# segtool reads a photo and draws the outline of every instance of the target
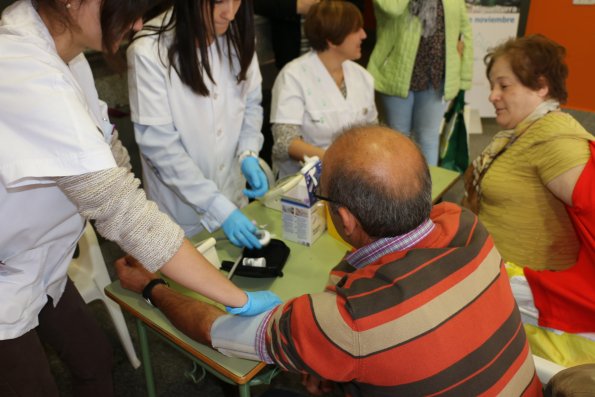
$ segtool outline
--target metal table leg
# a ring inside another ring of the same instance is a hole
[[[239,387],[239,397],[250,397],[250,385],[248,384],[241,384],[243,385],[238,385]]]
[[[146,382],[147,392],[148,397],[155,397],[156,395],[152,368],[149,347],[147,335],[145,326],[141,320],[138,319],[136,320],[141,348],[141,357],[145,375]]]

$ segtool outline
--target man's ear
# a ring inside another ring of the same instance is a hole
[[[340,206],[337,211],[342,223],[344,232],[347,237],[352,237],[358,226],[358,221],[356,217],[345,207]]]

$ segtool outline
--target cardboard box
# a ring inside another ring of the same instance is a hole
[[[321,202],[316,202],[313,206],[309,206],[281,199],[283,230],[283,238],[287,240],[299,243],[308,246],[314,243],[322,234],[326,228],[325,205]]]
[[[281,206],[283,226],[283,238],[295,242],[309,246],[326,230],[326,219],[324,205],[314,196],[314,192],[318,186],[320,178],[322,164],[317,158],[311,160],[301,169],[300,173],[302,177],[297,185],[290,189],[281,197]]]

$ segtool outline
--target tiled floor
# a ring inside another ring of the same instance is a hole
[[[222,382],[209,375],[196,385],[184,374],[191,369],[190,362],[184,358],[171,347],[149,333],[153,366],[158,396],[198,396],[217,397],[234,395],[235,388],[225,387]],[[127,360],[105,308],[98,301],[89,305],[108,335],[113,345],[115,360],[114,374],[115,390],[117,396],[146,396],[143,368],[134,370]],[[111,105],[126,111],[126,87],[121,77],[110,75],[97,80],[99,94]],[[113,121],[117,124],[121,138],[131,153],[134,171],[139,175],[138,153],[128,117],[113,117]],[[482,119],[483,133],[470,136],[470,157],[474,158],[487,143],[499,128],[493,119]],[[64,396],[70,396],[69,375],[56,356],[50,352],[50,358],[55,375],[59,382],[61,391]],[[297,390],[301,389],[298,377],[290,374],[283,374],[275,379],[274,383],[282,387]],[[107,264],[122,255],[122,251],[113,243],[102,241],[101,246]],[[595,113],[571,112],[589,130],[595,133]],[[458,183],[444,198],[449,201],[459,202],[462,196],[462,184]],[[126,314],[125,315],[134,343],[138,346],[138,341],[136,327],[132,317]],[[261,387],[254,390],[256,396],[265,388]],[[113,279],[113,271],[110,267]]]

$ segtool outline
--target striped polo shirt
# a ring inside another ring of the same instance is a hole
[[[434,227],[423,239],[411,247],[384,255],[358,269],[344,259],[331,273],[332,284],[322,293],[302,296],[287,302],[275,310],[267,323],[266,346],[272,360],[286,370],[312,374],[343,384],[347,396],[424,396],[428,395],[473,396],[541,396],[541,389],[519,315],[500,256],[487,232],[472,213],[449,202],[434,206],[430,217]]]

